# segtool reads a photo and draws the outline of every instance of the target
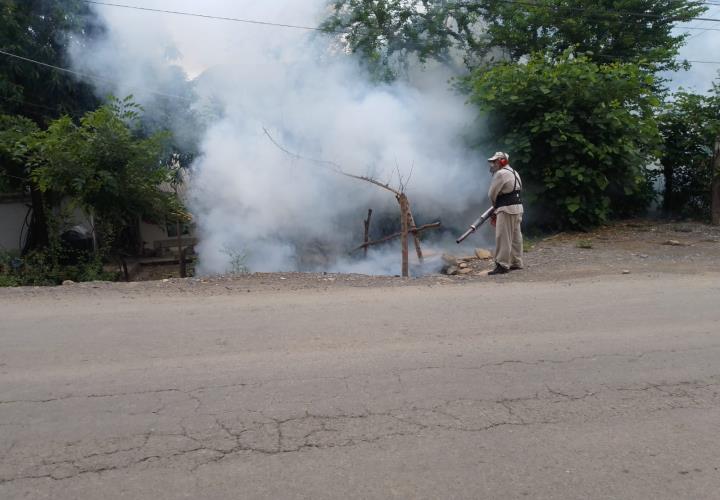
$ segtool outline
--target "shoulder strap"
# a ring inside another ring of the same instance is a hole
[[[518,184],[521,190],[522,188],[522,183],[520,182],[519,175],[515,170],[508,166],[502,168],[502,170],[506,170],[512,173],[514,177],[514,184],[513,191],[519,190],[518,189]]]

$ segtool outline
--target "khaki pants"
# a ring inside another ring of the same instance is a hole
[[[513,267],[523,268],[523,239],[521,231],[522,214],[512,215],[501,211],[497,215],[495,263],[506,269]]]

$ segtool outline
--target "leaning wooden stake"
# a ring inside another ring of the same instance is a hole
[[[382,244],[400,237],[402,232],[398,232],[393,234],[392,234],[373,241],[369,241],[355,248],[350,252],[351,254],[362,249],[368,248],[368,247]],[[427,224],[414,228],[410,227],[408,230],[409,233],[416,234],[420,234],[428,230],[432,229],[436,229],[441,227],[441,223],[442,222],[438,221],[433,223]]]
[[[367,218],[364,222],[364,256],[367,257],[368,249],[369,238],[370,224],[373,211],[369,208]]]

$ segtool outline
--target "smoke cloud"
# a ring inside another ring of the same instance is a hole
[[[436,66],[416,67],[399,82],[385,86],[370,82],[354,57],[344,53],[337,41],[323,34],[304,30],[217,21],[108,7],[96,7],[109,28],[106,38],[90,49],[77,49],[73,55],[78,69],[111,78],[115,84],[98,84],[99,93],[133,94],[150,112],[168,99],[149,93],[149,89],[173,95],[187,91],[186,80],[193,82],[194,100],[180,102],[180,113],[169,113],[164,125],[195,144],[199,150],[190,187],[190,205],[197,224],[201,273],[222,273],[240,261],[252,271],[325,270],[396,274],[400,271],[399,242],[371,252],[372,261],[360,261],[348,256],[348,251],[362,241],[362,221],[370,207],[375,211],[376,228],[389,227],[400,217],[392,194],[369,184],[337,175],[324,164],[298,159],[280,150],[262,131],[265,127],[280,144],[304,157],[330,160],[356,175],[367,175],[395,186],[404,178],[418,225],[441,218],[446,225],[462,227],[485,209],[488,175],[484,157],[466,147],[471,133],[477,129],[477,111],[451,89],[452,68]],[[211,0],[200,3],[189,0],[145,0],[143,7],[195,12],[202,6],[202,13],[316,27],[326,13],[324,0],[258,2],[251,0]],[[189,112],[204,119],[188,123]],[[220,112],[208,115],[205,111],[212,108]]]

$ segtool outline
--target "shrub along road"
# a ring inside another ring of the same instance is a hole
[[[720,488],[720,274],[699,273],[688,276],[675,274],[599,276],[558,282],[416,280],[405,286],[342,287],[272,290],[206,284],[205,294],[168,283],[3,291],[0,303],[0,499],[17,499],[338,498],[635,498],[640,499],[715,498]]]

